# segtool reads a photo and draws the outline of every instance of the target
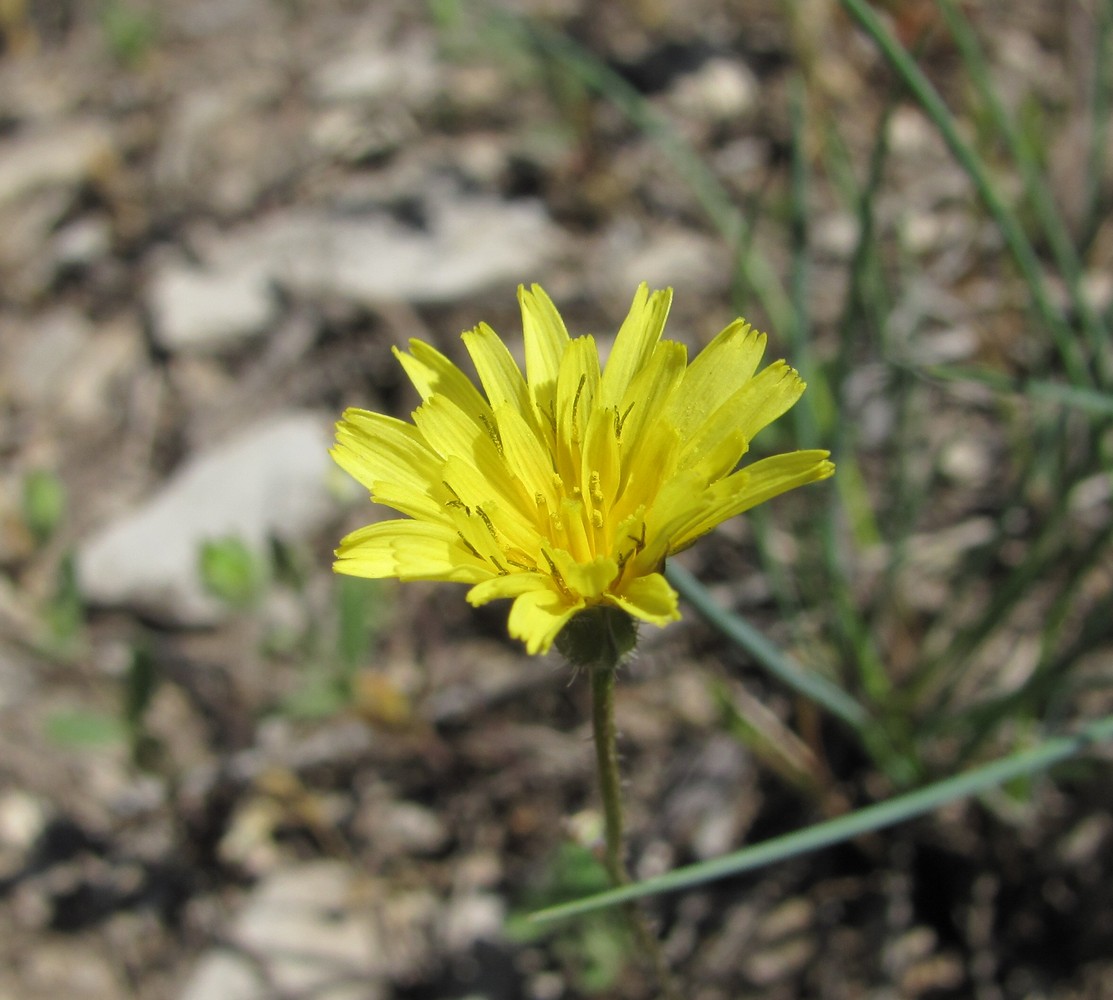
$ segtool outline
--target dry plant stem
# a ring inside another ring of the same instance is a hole
[[[592,716],[598,778],[604,813],[606,850],[605,865],[612,884],[617,887],[630,882],[624,861],[623,840],[623,820],[614,710],[614,693],[617,669],[617,663],[598,663],[590,668],[592,688]],[[627,904],[624,909],[639,946],[652,965],[663,997],[667,1000],[680,1000],[681,996],[656,936],[636,904]]]

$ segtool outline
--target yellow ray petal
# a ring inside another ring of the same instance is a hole
[[[528,420],[532,415],[532,408],[526,383],[515,361],[504,343],[489,325],[482,323],[474,329],[463,334],[462,338],[475,366],[490,405],[493,411],[506,404],[514,405]]]
[[[514,600],[508,620],[508,630],[512,636],[524,642],[529,654],[541,654],[548,651],[559,632],[575,613],[584,607],[583,600],[569,605],[557,591],[546,588],[522,594]]]
[[[539,573],[522,572],[496,576],[480,583],[468,590],[466,597],[469,603],[474,606],[480,606],[496,599],[512,599],[528,592],[553,589],[551,580]]]
[[[575,594],[591,602],[605,593],[618,574],[618,566],[614,560],[606,556],[599,556],[588,562],[577,561],[568,552],[558,549],[551,549],[546,551],[559,573],[565,587]]]
[[[488,425],[476,423],[448,397],[440,394],[428,398],[413,414],[414,423],[432,449],[443,458],[455,457],[463,459],[478,469],[495,469],[501,465],[500,446],[496,438],[493,414],[488,418]]]
[[[535,284],[528,290],[519,285],[518,298],[522,314],[527,379],[539,416],[553,412],[556,383],[562,358],[570,339],[563,320],[548,296],[539,285]]]
[[[410,339],[409,344],[411,353],[407,354],[394,346],[392,350],[423,399],[427,400],[435,395],[441,395],[449,399],[475,422],[490,414],[490,407],[476,387],[463,371],[435,348],[417,339]]]
[[[378,481],[373,484],[370,494],[372,501],[391,508],[410,517],[425,521],[446,521],[443,501],[432,495],[428,487],[417,489],[396,483],[384,481]]]
[[[662,417],[671,395],[680,383],[686,362],[686,347],[682,344],[666,340],[657,345],[646,365],[636,376],[630,385],[620,405],[622,418],[620,439],[622,446],[624,476],[633,477],[642,472],[654,472],[653,465],[642,457],[656,451],[660,435],[673,429]]]
[[[828,459],[828,451],[808,450],[775,455],[745,467],[708,488],[705,494],[707,505],[699,514],[674,531],[670,553],[679,551],[724,521],[784,492],[802,485],[827,478],[833,474],[834,466]]]
[[[377,481],[388,480],[421,491],[436,473],[440,461],[414,426],[387,416],[357,409],[347,409],[336,426],[337,441],[331,453],[338,464],[370,491]]]
[[[777,361],[767,367],[728,398],[714,413],[695,429],[681,459],[682,467],[699,459],[701,453],[715,447],[723,437],[736,431],[741,431],[748,441],[767,425],[788,410],[799,398],[806,387],[797,372],[783,361]]]
[[[476,583],[488,578],[493,572],[472,556],[460,543],[458,536],[447,526],[403,519],[380,522],[366,526],[346,536],[336,551],[335,571],[342,573],[371,578],[396,577],[405,580],[421,579]]]
[[[682,438],[687,438],[726,400],[730,398],[751,379],[765,350],[767,336],[754,330],[743,319],[737,319],[718,334],[695,358],[684,374],[682,385],[672,396],[666,417],[676,427]]]
[[[564,434],[578,434],[581,438],[586,430],[587,420],[596,397],[600,376],[598,352],[593,337],[587,336],[573,339],[565,352],[558,377],[556,409],[559,430]]]
[[[621,483],[621,453],[616,434],[616,415],[613,411],[595,407],[589,417],[582,455],[581,482],[587,488],[592,505],[606,512],[614,502]]]
[[[498,409],[495,415],[504,451],[504,458],[509,469],[522,483],[526,494],[540,510],[538,516],[547,518],[550,511],[556,510],[560,499],[554,491],[552,457],[533,430],[514,406],[508,405]]]
[[[637,290],[629,312],[617,335],[608,360],[601,385],[600,404],[605,407],[616,406],[622,401],[632,380],[643,367],[660,339],[671,303],[672,289],[650,292],[644,281]]]
[[[653,573],[633,579],[624,589],[622,593],[613,598],[616,603],[630,614],[642,620],[661,626],[680,618],[677,594],[660,573]]]

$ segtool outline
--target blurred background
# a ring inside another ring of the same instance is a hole
[[[1112,3],[966,1],[580,0],[374,0],[0,0],[0,999],[177,1000],[653,997],[624,923],[611,912],[543,929],[524,922],[531,909],[602,888],[587,691],[556,658],[531,660],[505,634],[506,605],[469,609],[460,587],[344,580],[330,574],[331,550],[345,531],[382,516],[327,458],[332,423],[349,404],[407,417],[417,399],[389,349],[417,336],[462,362],[459,333],[484,319],[518,349],[517,283],[541,282],[575,334],[611,339],[640,281],[676,289],[667,334],[696,350],[739,313],[770,334],[769,361],[786,355],[810,383],[804,401],[753,445],[753,456],[800,447],[830,447],[839,475],[728,524],[679,559],[715,601],[846,695],[847,713],[800,696],[693,610],[667,630],[648,629],[620,684],[618,709],[633,871],[643,878],[836,816],[1009,753],[1113,711],[1113,345]],[[1113,828],[1108,747],[1087,758],[849,844],[649,902],[668,957],[691,998],[1113,998]]]

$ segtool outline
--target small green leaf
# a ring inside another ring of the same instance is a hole
[[[24,478],[23,491],[23,516],[28,528],[38,544],[43,544],[52,536],[65,515],[66,501],[65,490],[60,480],[53,473],[43,470],[33,470]]]
[[[101,25],[108,46],[114,58],[123,66],[133,68],[139,65],[153,46],[157,37],[157,25],[153,12],[140,9],[119,0],[110,0],[103,9],[101,16]]]
[[[57,744],[66,747],[79,747],[100,746],[123,742],[127,735],[126,727],[121,720],[103,713],[90,710],[76,709],[59,711],[48,717],[45,726],[46,736]]]
[[[326,718],[337,714],[350,704],[351,698],[346,686],[338,681],[335,677],[319,674],[308,677],[304,684],[286,698],[281,705],[283,713],[293,718],[312,719]]]
[[[200,551],[199,570],[202,584],[209,593],[235,608],[247,608],[255,604],[262,593],[268,578],[268,567],[261,557],[238,538],[224,538],[205,542]]]

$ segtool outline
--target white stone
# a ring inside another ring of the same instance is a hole
[[[0,846],[25,850],[30,848],[45,826],[47,819],[47,811],[42,801],[24,790],[18,789],[11,789],[0,794]]]
[[[347,865],[332,861],[314,861],[278,870],[258,883],[228,933],[228,947],[213,949],[202,958],[178,1000],[260,1000],[275,996],[311,996],[316,1000],[375,1000],[383,995],[387,961],[364,898],[356,890],[358,877]]]
[[[202,270],[173,262],[154,275],[149,295],[154,339],[167,350],[210,353],[233,347],[261,333],[277,318],[277,307],[269,287],[265,271],[258,266],[241,265],[231,269]]]
[[[436,201],[430,208],[428,230],[411,228],[382,215],[350,220],[307,215],[282,219],[273,227],[256,232],[260,253],[269,256],[279,281],[297,293],[312,296],[334,296],[368,306],[395,300],[424,304],[452,302],[500,284],[535,281],[559,245],[559,231],[548,218],[540,201],[509,202],[483,197],[457,197]]]
[[[496,941],[502,938],[506,915],[506,906],[503,898],[491,893],[470,893],[452,899],[443,911],[439,923],[439,935],[446,949],[451,953],[461,954],[466,953],[479,941]]]
[[[628,290],[635,289],[640,282],[645,281],[653,288],[675,287],[684,289],[686,294],[709,293],[721,291],[727,283],[728,275],[723,264],[721,246],[716,241],[689,230],[676,229],[652,234],[646,239],[638,242],[630,256],[618,265],[619,286]]]
[[[21,200],[38,189],[57,186],[67,187],[76,185],[92,174],[110,167],[114,160],[114,150],[110,134],[103,124],[89,121],[76,121],[56,128],[28,131],[0,141],[0,205]]]
[[[450,838],[450,833],[446,825],[434,811],[414,802],[390,802],[372,801],[362,819],[371,840],[379,851],[387,855],[401,853],[414,855],[433,854],[443,849]]]
[[[707,61],[698,69],[679,78],[669,93],[669,103],[679,114],[709,119],[716,122],[728,122],[747,115],[755,108],[760,89],[759,83],[750,68],[736,59],[715,58]]]
[[[427,39],[412,36],[399,45],[391,47],[387,42],[365,43],[353,51],[340,54],[324,63],[311,82],[311,91],[320,101],[401,102],[410,106],[425,102],[436,93],[438,72],[435,49]]]
[[[383,213],[344,218],[313,211],[287,211],[223,236],[205,251],[204,273],[213,275],[245,269],[298,295],[342,299],[368,306],[401,301],[425,304],[454,302],[497,285],[536,281],[547,263],[561,247],[561,233],[537,200],[503,201],[495,198],[433,194],[428,198],[428,228],[420,229],[402,224]]]
[[[73,370],[75,360],[90,341],[92,330],[91,324],[76,310],[62,308],[41,317],[33,329],[29,327],[19,331],[20,339],[12,358],[11,391],[16,399],[29,404],[50,402],[57,399],[59,386],[66,382]]]
[[[86,266],[102,258],[112,249],[112,227],[109,218],[103,215],[82,218],[65,226],[56,235],[53,242],[55,259],[58,265],[65,267],[81,267]]]
[[[214,949],[203,956],[179,997],[180,1000],[263,1000],[265,986],[258,976],[254,962],[248,957],[229,950]]]
[[[203,542],[233,536],[262,554],[271,536],[298,538],[318,529],[336,508],[326,484],[333,466],[327,452],[331,442],[327,420],[313,413],[301,411],[266,418],[234,439],[187,462],[154,497],[89,537],[78,549],[77,566],[80,590],[93,604],[131,607],[165,621],[190,625],[209,624],[222,618],[227,609],[204,591],[198,573],[199,555]]]

